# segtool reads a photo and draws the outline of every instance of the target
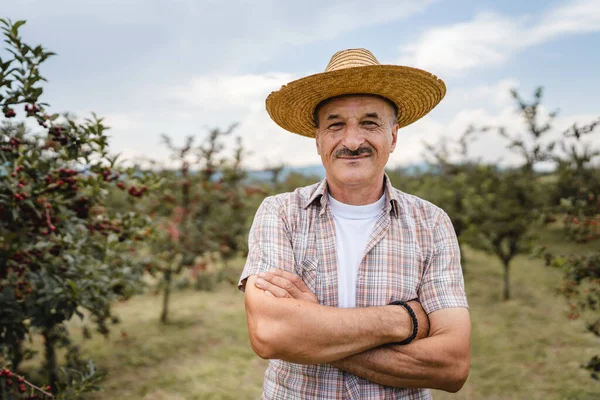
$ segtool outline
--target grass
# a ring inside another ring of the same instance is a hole
[[[230,286],[219,286],[215,292],[200,292],[191,290],[175,291],[172,296],[171,323],[164,325],[158,324],[161,297],[149,294],[115,305],[115,311],[124,322],[115,326],[110,337],[105,339],[98,335],[81,343],[84,356],[94,359],[100,367],[109,371],[111,375],[103,382],[104,392],[88,395],[89,400],[112,399],[176,400],[187,399],[255,399],[260,396],[266,362],[255,356],[248,342],[242,294]],[[522,257],[516,260],[511,269],[513,299],[502,302],[502,270],[498,261],[482,253],[467,251],[466,284],[473,325],[472,361],[469,379],[463,389],[456,395],[435,391],[434,399],[600,399],[600,383],[594,381],[579,365],[600,352],[598,339],[586,333],[583,321],[569,321],[566,317],[565,301],[554,292],[560,281],[560,273],[542,265],[541,261]],[[563,243],[561,251],[584,251],[599,243],[586,246]],[[72,323],[73,338],[80,338],[81,327]],[[561,236],[549,231],[544,239],[553,241]]]

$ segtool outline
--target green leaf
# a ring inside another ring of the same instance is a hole
[[[14,60],[10,60],[6,61],[7,62],[1,64],[2,67],[1,67],[3,71],[9,70],[8,69],[10,65]],[[7,75],[7,73],[4,74]]]
[[[46,52],[48,53],[44,53],[41,57],[40,60],[41,62],[45,61],[48,57],[56,55],[56,53],[52,52]]]
[[[78,289],[77,285],[73,280],[69,279],[66,280],[67,284],[69,285],[73,292],[77,293]]]
[[[15,35],[19,34],[18,33],[18,30],[21,26],[25,24],[26,22],[25,20],[21,20],[14,23],[11,29],[11,32]]]

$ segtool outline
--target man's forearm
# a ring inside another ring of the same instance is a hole
[[[453,392],[458,391],[464,383],[468,375],[469,365],[469,346],[457,345],[457,343],[469,343],[469,339],[454,337],[462,333],[451,333],[441,332],[430,337],[417,341],[405,346],[383,346],[333,362],[331,365],[375,383],[393,387],[414,388],[433,388]]]
[[[403,340],[412,333],[412,323],[408,314],[402,307],[377,307],[346,309],[325,306],[294,299],[279,299],[266,295],[265,292],[254,287],[254,277],[250,277],[246,286],[246,307],[251,344],[258,355],[264,358],[275,358],[297,363],[310,364],[328,363],[389,343]]]

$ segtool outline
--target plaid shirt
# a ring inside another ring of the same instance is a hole
[[[444,211],[428,202],[393,188],[386,175],[386,203],[369,238],[358,272],[356,296],[356,307],[382,306],[392,301],[418,298],[427,314],[440,309],[452,307],[467,307],[457,239],[451,221]],[[265,199],[256,214],[249,236],[249,254],[238,286],[243,291],[246,277],[277,267],[298,274],[315,294],[322,305],[338,307],[338,283],[335,229],[333,218],[328,206],[327,185],[325,179],[319,183]],[[304,398],[333,399],[430,399],[431,395],[428,389],[399,389],[376,384],[326,364],[316,365],[303,365],[271,359],[264,378],[263,399],[291,399]]]

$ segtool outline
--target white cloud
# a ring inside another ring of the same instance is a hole
[[[478,15],[473,21],[433,29],[424,33],[416,44],[402,47],[401,50],[404,54],[399,63],[432,70],[439,74],[455,74],[475,67],[498,64],[504,61],[508,53],[513,51],[517,37],[511,37],[518,29],[518,23],[510,18],[488,13]]]
[[[240,122],[234,134],[241,136],[250,153],[248,160],[248,165],[263,165],[284,162],[290,165],[302,165],[318,162],[313,142],[309,139],[287,132],[277,126],[270,118],[265,109],[265,99],[270,92],[278,89],[284,84],[296,78],[290,74],[278,73],[267,73],[262,74],[199,76],[192,78],[190,82],[173,88],[168,96],[177,100],[181,109],[193,114],[195,119],[227,122],[233,120]],[[230,145],[234,141],[228,140]]]
[[[530,44],[537,44],[564,34],[570,34],[592,32],[600,31],[600,1],[596,0],[577,0],[569,2],[565,5],[552,9],[547,13],[543,15],[539,22],[529,32],[531,35]]]
[[[529,16],[507,16],[489,12],[478,14],[473,20],[446,26],[433,28],[422,35],[416,44],[402,47],[399,63],[431,70],[440,75],[458,75],[474,68],[500,65],[525,48],[551,40],[561,35],[600,31],[600,2],[596,0],[577,0],[549,10],[536,20]]]
[[[167,96],[181,102],[188,107],[194,107],[212,111],[221,110],[224,106],[228,108],[253,108],[258,103],[264,104],[264,100],[269,92],[294,79],[291,74],[281,73],[267,73],[258,75],[247,74],[243,75],[206,75],[194,77],[190,81],[175,87],[167,91]]]
[[[513,88],[519,89],[519,82],[514,79],[505,79],[494,84],[471,87],[454,88],[451,95],[443,100],[444,107],[454,111],[449,118],[445,118],[434,112],[413,124],[400,130],[397,148],[390,158],[390,166],[401,166],[424,161],[423,153],[425,149],[424,142],[435,145],[445,138],[456,140],[471,126],[476,128],[489,127],[504,127],[510,135],[521,137],[529,146],[532,142],[514,100],[508,91]],[[480,158],[486,162],[498,162],[504,165],[517,165],[523,161],[519,155],[507,148],[507,140],[498,135],[496,129],[476,134],[469,148],[469,158]],[[575,123],[581,126],[596,120],[599,115],[589,114],[576,114],[560,115],[552,123],[553,128],[545,138],[546,142],[563,138],[563,132]],[[539,109],[539,123],[544,124],[549,111],[553,111],[542,105]],[[522,94],[527,102],[530,98],[529,94]],[[588,143],[592,138],[586,138]]]
[[[278,89],[284,84],[294,79],[293,75],[280,73],[228,75],[223,74],[192,77],[189,81],[170,87],[157,85],[143,89],[149,93],[163,93],[159,100],[155,100],[154,108],[132,112],[113,113],[105,116],[106,122],[111,128],[111,147],[123,152],[123,156],[129,158],[149,157],[168,164],[168,152],[160,142],[160,133],[168,133],[176,144],[182,144],[186,135],[195,134],[200,142],[209,128],[218,127],[225,129],[234,121],[239,123],[232,137],[225,138],[225,143],[230,150],[234,147],[234,136],[241,136],[249,153],[245,164],[253,169],[282,162],[288,165],[306,165],[320,162],[313,140],[289,133],[277,126],[270,118],[265,109],[265,99],[270,92]],[[206,125],[205,121],[211,121],[211,126]]]
[[[248,165],[254,168],[274,164],[283,163],[296,166],[316,164],[320,163],[320,158],[317,153],[314,140],[313,139],[290,133],[280,128],[271,120],[266,111],[260,111],[252,112],[240,125],[239,131],[252,154],[248,161]]]
[[[109,51],[112,58],[119,59],[136,57],[129,62],[137,64],[139,70],[175,68],[180,70],[191,66],[202,73],[217,70],[239,73],[247,66],[272,59],[280,51],[295,45],[303,45],[336,38],[347,32],[401,20],[424,11],[432,4],[441,0],[381,0],[375,5],[366,6],[362,0],[312,0],[294,1],[258,0],[254,1],[236,0],[219,1],[209,0],[147,1],[139,0],[59,0],[52,2],[41,0],[20,0],[11,5],[11,19],[26,18],[31,21],[27,29],[46,44],[62,54],[84,41],[87,48],[103,48],[103,54],[89,54],[92,59],[99,59]]]

